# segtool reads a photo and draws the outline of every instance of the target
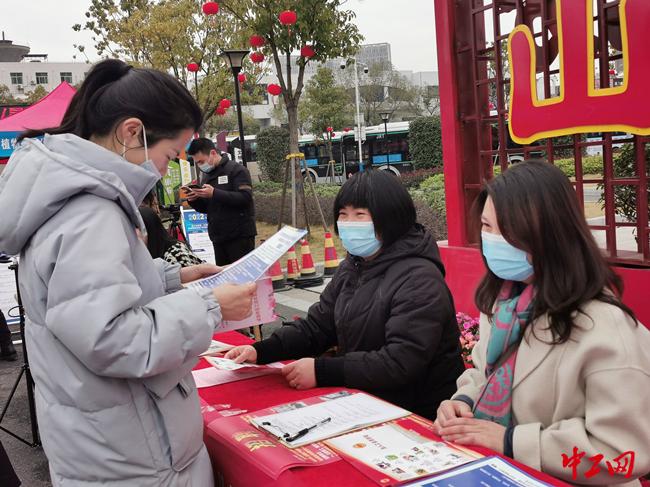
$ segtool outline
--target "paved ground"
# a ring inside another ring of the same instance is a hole
[[[24,487],[47,487],[51,486],[46,458],[41,448],[32,448],[15,439],[4,431],[0,431],[0,440],[5,448]],[[319,294],[317,290],[291,290],[276,294],[277,305],[276,312],[280,318],[277,322],[272,323],[262,326],[262,333],[265,338],[281,325],[281,320],[290,320],[296,315],[305,316],[307,310],[310,305],[318,300]],[[5,417],[0,425],[31,441],[31,430],[29,418],[26,383],[23,376]],[[17,342],[16,347],[20,354],[18,362],[8,362],[0,361],[0,411],[4,405],[22,365],[22,346]],[[17,330],[17,326],[11,325],[12,331]]]

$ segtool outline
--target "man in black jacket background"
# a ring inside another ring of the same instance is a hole
[[[221,266],[231,264],[254,249],[256,232],[255,217],[251,177],[247,168],[229,159],[226,153],[220,154],[211,140],[206,138],[199,138],[192,141],[188,151],[201,175],[199,181],[202,187],[193,189],[188,194],[188,202],[195,210],[207,214],[209,235],[214,247],[216,264]]]

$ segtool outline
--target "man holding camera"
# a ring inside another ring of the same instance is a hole
[[[231,264],[254,249],[256,232],[255,217],[251,177],[247,168],[231,160],[226,153],[221,154],[210,139],[199,138],[192,141],[187,153],[193,158],[195,165],[201,173],[198,185],[190,185],[185,188],[188,192],[188,202],[195,210],[207,214],[209,235],[214,247],[216,264],[220,266]]]

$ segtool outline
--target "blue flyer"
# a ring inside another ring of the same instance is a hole
[[[494,456],[473,462],[467,465],[434,477],[409,484],[405,487],[474,487],[478,486],[485,487],[551,487],[550,484],[540,481],[498,457]]]

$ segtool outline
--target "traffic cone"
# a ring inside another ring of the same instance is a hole
[[[292,281],[299,277],[300,277],[300,269],[296,255],[295,246],[293,246],[289,249],[288,254],[287,267],[287,280]]]
[[[312,255],[310,249],[308,241],[304,238],[301,243],[302,270],[300,273],[300,277],[307,277],[315,275],[316,271]]]
[[[325,257],[324,272],[325,275],[334,275],[339,265],[339,262],[331,233],[327,232],[325,235],[325,240],[324,253]]]
[[[286,279],[284,274],[281,268],[280,261],[276,261],[269,270],[269,275],[271,278],[274,290],[278,290],[286,288]]]

